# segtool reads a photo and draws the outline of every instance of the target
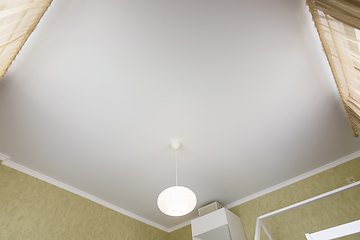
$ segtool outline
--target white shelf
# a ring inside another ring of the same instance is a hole
[[[225,208],[223,208],[191,221],[191,224],[193,240],[246,240],[244,232],[240,218],[236,215],[230,211]]]

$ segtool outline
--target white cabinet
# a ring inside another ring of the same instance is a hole
[[[240,218],[236,215],[230,211],[225,208],[223,208],[203,216],[191,221],[192,234],[193,240],[246,240],[244,232]]]

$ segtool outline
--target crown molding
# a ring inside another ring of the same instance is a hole
[[[85,198],[97,203],[103,206],[113,210],[127,216],[144,223],[169,233],[169,229],[161,225],[144,218],[112,204],[94,196],[87,193],[78,189],[61,182],[45,175],[23,166],[14,162],[10,160],[5,160],[1,163],[6,166],[14,169],[36,178],[51,184],[68,191]],[[0,159],[3,160],[3,156],[8,157],[5,159],[10,159],[10,157],[0,153]]]
[[[172,232],[186,226],[190,224],[193,219],[182,223],[170,228],[167,228],[161,225],[139,216],[105,201],[87,193],[42,174],[16,163],[10,160],[9,161],[10,157],[4,154],[0,153],[0,160],[3,160],[2,164],[9,167],[39,179],[56,186],[73,193],[88,199],[110,209],[137,220],[166,232]],[[249,201],[287,186],[312,176],[337,166],[354,159],[360,157],[360,151],[355,152],[342,158],[308,172],[286,181],[251,195],[226,205],[224,207],[228,209]]]
[[[244,203],[259,197],[277,190],[297,182],[322,172],[337,166],[354,159],[360,157],[360,151],[351,154],[327,164],[315,169],[298,176],[289,180],[285,181],[281,183],[266,189],[236,201],[226,205],[224,206],[228,209]]]
[[[171,232],[172,232],[179,229],[191,224],[191,221],[195,219],[197,218],[195,218],[193,219],[192,219],[177,225],[168,229],[170,233]]]
[[[225,205],[225,208],[229,209],[244,203],[262,196],[292,184],[305,179],[312,176],[327,170],[342,164],[352,160],[356,158],[360,157],[360,151],[351,154],[327,164],[315,169],[305,173],[296,177],[271,187],[246,197],[238,200],[229,204]],[[187,225],[191,224],[191,220],[175,226],[171,228],[169,228],[169,232],[171,232],[179,229],[186,226]]]
[[[10,157],[4,154],[0,153],[0,160],[2,160],[4,162],[9,160],[10,158]]]

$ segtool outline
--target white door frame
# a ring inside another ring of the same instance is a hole
[[[257,222],[255,232],[255,236],[254,240],[260,240],[260,231],[262,227],[270,240],[272,240],[272,238],[270,234],[266,228],[264,223],[261,221],[263,220],[270,217],[302,206],[322,199],[336,194],[356,187],[360,185],[360,181],[356,181],[358,182],[353,183],[337,189],[328,192],[314,197],[283,208],[274,211],[261,216],[257,218]],[[311,239],[311,238],[307,240],[319,240],[317,239]],[[327,240],[329,239],[325,239],[323,240]],[[353,225],[356,226],[358,225]]]
[[[360,232],[360,220],[359,220],[341,225],[331,228],[330,228],[320,231],[310,234],[305,234],[307,240],[329,240],[338,238],[354,234]]]

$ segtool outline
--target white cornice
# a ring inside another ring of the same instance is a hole
[[[320,167],[303,174],[291,179],[276,185],[261,191],[246,197],[229,204],[228,203],[225,207],[229,209],[230,208],[234,207],[241,204],[259,197],[277,190],[297,182],[322,172],[337,166],[354,159],[360,157],[360,151],[353,153],[342,158],[334,161],[328,164],[324,165]]]
[[[78,195],[88,199],[113,210],[132,218],[154,227],[167,232],[171,232],[186,226],[190,224],[191,220],[185,222],[170,228],[167,228],[161,225],[139,216],[105,201],[87,193],[63,183],[47,176],[32,170],[28,168],[9,160],[11,158],[4,154],[0,153],[0,160],[3,160],[2,164],[49,183],[56,186]],[[354,153],[337,160],[318,168],[276,185],[241,199],[234,202],[226,205],[225,207],[229,209],[236,206],[259,197],[307,178],[337,166],[354,159],[360,157],[360,151]]]
[[[4,161],[8,161],[10,158],[10,157],[4,154],[0,153],[0,160]]]
[[[246,197],[226,205],[224,206],[228,209],[249,201],[282,188],[302,180],[322,172],[337,166],[354,159],[360,157],[360,151],[356,151],[358,152],[353,153],[342,158],[334,161],[330,163],[315,169],[303,174],[291,179],[276,185],[261,191]],[[169,228],[169,232],[171,232],[186,226],[190,224],[191,220],[184,223],[178,225],[171,228]]]
[[[171,232],[186,226],[191,224],[191,221],[195,219],[196,218],[192,219],[177,225],[168,229],[168,232]]]
[[[169,229],[161,225],[144,218],[114,205],[96,197],[78,189],[61,182],[42,174],[9,160],[1,162],[2,164],[9,167],[17,170],[24,173],[41,180],[51,184],[68,191],[90,200],[115,211],[132,218],[159,229],[164,231],[169,232]],[[0,159],[2,159],[3,154],[1,154]]]

